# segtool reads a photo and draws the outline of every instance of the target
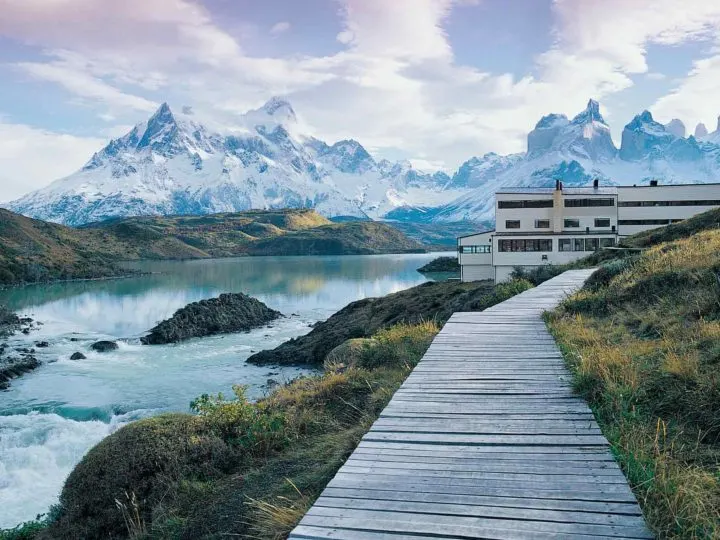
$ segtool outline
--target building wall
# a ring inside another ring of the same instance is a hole
[[[458,238],[458,261],[461,266],[461,281],[466,282],[490,279],[494,279],[494,268],[492,264],[493,253],[491,240],[493,231]],[[469,248],[473,251],[481,246],[490,250],[486,253],[463,253],[463,248]]]
[[[613,227],[617,227],[617,196],[613,194],[569,195],[563,194],[561,201],[555,201],[553,207],[539,208],[501,208],[501,202],[518,201],[553,201],[554,197],[550,194],[541,194],[521,193],[515,194],[497,193],[496,198],[496,232],[501,234],[506,233],[541,233],[564,232],[585,232],[586,230],[602,232],[612,232]],[[609,198],[615,200],[613,206],[593,207],[566,207],[563,201],[574,199],[587,199],[590,198]],[[595,219],[602,218],[611,220],[607,227],[596,226]],[[565,219],[575,219],[579,220],[578,227],[565,227]],[[520,221],[520,228],[507,228],[507,221]],[[542,219],[548,222],[548,228],[538,228],[536,223]]]
[[[716,207],[720,206],[720,184],[697,184],[695,185],[682,185],[627,187],[618,187],[618,216],[619,222],[618,231],[621,236],[626,236],[665,225],[672,222],[683,220]],[[665,205],[664,202],[700,201],[706,204],[695,205]],[[640,202],[642,206],[632,205],[627,205]],[[649,223],[636,223],[643,220]],[[635,222],[631,224],[625,223],[629,221]]]
[[[481,265],[466,264],[461,267],[461,280],[464,282],[468,282],[484,280],[495,280],[495,267],[489,264]]]

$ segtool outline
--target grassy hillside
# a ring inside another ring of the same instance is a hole
[[[63,226],[30,219],[0,208],[0,285],[7,284],[67,279],[77,279],[96,278],[116,275],[121,272],[114,264],[115,257],[104,250],[99,250],[101,238],[96,235]]]
[[[333,223],[311,210],[256,211],[200,216],[141,217],[107,221],[76,229],[26,218],[5,210],[0,210],[0,285],[71,279],[104,277],[124,273],[116,265],[118,261],[145,259],[189,259],[253,255],[332,255],[394,253],[423,251],[423,247],[397,230],[381,223],[369,222]]]
[[[280,236],[259,240],[247,246],[247,253],[253,255],[338,255],[355,254],[360,255],[390,253],[416,253],[425,251],[422,245],[410,239],[398,230],[386,224],[375,222],[348,222],[322,226],[311,229],[296,231]]]
[[[259,240],[280,236],[288,233],[328,225],[329,221],[312,210],[282,210],[278,211],[254,211],[196,216],[156,216],[128,218],[92,224],[81,230],[97,233],[120,243],[128,259],[208,258],[245,255],[249,244]]]
[[[720,227],[720,210],[715,210],[678,224],[628,238],[626,244],[646,248],[641,252],[604,262],[582,290],[567,301],[549,317],[550,326],[559,341],[574,372],[576,389],[588,399],[642,506],[646,518],[660,538],[720,538]]]

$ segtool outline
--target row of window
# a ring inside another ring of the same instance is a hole
[[[460,246],[460,253],[465,254],[486,254],[491,253],[491,245],[468,245],[466,246]]]
[[[577,251],[595,251],[601,248],[612,247],[615,245],[615,238],[574,238],[572,239],[559,239],[559,251],[564,252]]]
[[[553,239],[501,239],[498,245],[499,252],[553,252]],[[578,251],[596,251],[601,248],[610,247],[615,245],[615,238],[573,238],[571,239],[559,239],[559,251],[563,252]]]
[[[594,218],[594,224],[595,228],[608,228],[611,226],[611,222],[610,218]],[[537,219],[535,222],[535,229],[550,229],[550,219]],[[564,219],[564,228],[580,228],[580,223],[579,219]],[[520,220],[506,220],[505,225],[506,229],[521,229],[521,224]]]
[[[537,200],[514,200],[498,201],[498,209],[542,208],[551,208],[555,205],[553,199],[539,199]],[[592,198],[568,198],[564,199],[564,207],[598,207],[615,206],[615,198],[604,198],[594,197]]]
[[[541,199],[539,200],[518,200],[498,201],[498,208],[503,209],[537,208],[553,208],[553,199]]]
[[[720,200],[682,200],[680,201],[629,201],[619,202],[617,206],[624,207],[642,207],[675,206],[720,206]]]
[[[615,198],[587,198],[585,199],[564,199],[564,207],[606,207],[615,205]]]
[[[667,225],[672,223],[676,223],[682,221],[681,219],[638,219],[634,220],[619,220],[618,223],[620,225],[628,225],[626,226],[635,225]]]

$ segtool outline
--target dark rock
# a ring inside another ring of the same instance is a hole
[[[23,324],[31,324],[33,321],[33,319],[26,317],[22,318],[20,318],[20,323]]]
[[[86,356],[83,354],[79,352],[76,352],[72,354],[70,358],[72,360],[81,360],[86,359]]]
[[[27,355],[20,358],[8,358],[0,359],[0,389],[6,389],[9,385],[10,380],[35,369],[40,366],[40,362],[31,355]]]
[[[101,353],[113,351],[118,349],[119,347],[117,343],[112,341],[99,341],[92,344],[91,349],[97,352],[101,352]]]
[[[418,269],[418,272],[423,273],[435,273],[447,272],[460,273],[460,266],[457,257],[438,257]]]
[[[279,385],[279,383],[277,380],[270,378],[268,378],[266,382],[266,387],[268,388],[272,388]]]
[[[39,341],[41,342],[36,342],[36,347],[41,348],[45,348],[49,347],[49,343],[46,341]]]
[[[246,331],[263,325],[282,316],[279,312],[271,309],[256,299],[240,293],[235,294],[223,294],[219,297],[190,304],[176,312],[172,318],[162,322],[152,329],[149,335],[140,339],[142,343],[148,345],[174,343],[195,337],[201,337],[226,333],[233,333]]]
[[[247,362],[258,365],[321,365],[330,351],[351,338],[369,338],[379,330],[401,323],[416,324],[422,321],[434,320],[443,325],[455,311],[472,311],[482,309],[493,290],[493,285],[485,280],[468,284],[453,282],[430,282],[380,298],[368,298],[351,303],[325,321],[315,323],[309,333],[285,342],[274,349],[261,351],[250,356]]]
[[[26,335],[30,334],[30,328],[24,328],[23,330],[22,328],[22,333]]]
[[[69,341],[73,342],[77,342],[81,341],[80,338],[71,337]]]

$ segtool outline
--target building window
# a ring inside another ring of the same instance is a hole
[[[579,228],[580,224],[579,219],[564,219],[564,227],[567,228]]]
[[[460,253],[465,254],[486,254],[491,253],[491,245],[469,245],[467,246],[460,246]]]
[[[520,229],[520,220],[506,220],[505,225],[507,229]]]
[[[549,229],[550,227],[550,220],[548,219],[537,219],[539,220],[535,220],[535,228],[544,229]]]
[[[720,200],[681,200],[679,201],[628,201],[618,202],[618,206],[623,207],[646,207],[669,206],[720,206]]]
[[[600,248],[607,247],[611,247],[615,245],[615,238],[575,238],[573,239],[559,239],[559,251],[564,252],[568,252],[573,251],[577,252],[596,251]]]
[[[565,207],[591,207],[614,206],[616,201],[612,198],[576,198],[574,199],[565,199],[564,202]]]
[[[522,239],[518,240],[499,240],[499,252],[552,252],[552,239]]]
[[[540,200],[514,200],[498,201],[498,209],[538,208],[553,208],[553,199],[542,199]]]
[[[628,226],[633,225],[667,225],[672,221],[668,219],[646,219],[644,220],[619,220],[618,223],[620,225],[624,225]]]
[[[598,228],[606,228],[611,226],[610,223],[610,219],[608,218],[595,218],[594,223],[595,227]]]

